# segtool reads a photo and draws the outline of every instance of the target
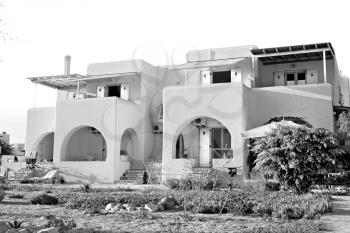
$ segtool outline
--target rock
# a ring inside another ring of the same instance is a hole
[[[59,228],[57,227],[49,227],[51,228],[46,228],[38,231],[37,233],[60,233],[59,230]]]
[[[158,205],[159,210],[162,211],[166,209],[161,205]]]
[[[126,211],[131,212],[129,211],[134,211],[135,210],[135,206],[131,204],[123,204],[123,208],[124,207]]]
[[[114,213],[118,211],[121,211],[119,210],[123,207],[122,206],[119,202],[118,204],[113,203],[109,203],[106,207],[106,208],[104,209],[110,213]]]
[[[154,203],[150,203],[145,205],[145,209],[151,212],[154,212],[158,210],[159,209],[158,205],[152,204]]]
[[[106,205],[108,206],[105,207],[106,212],[107,211],[113,210],[111,209],[113,208],[115,204],[114,203],[110,203]]]
[[[169,197],[166,197],[162,199],[161,200],[158,204],[159,205],[163,206],[165,210],[174,210],[175,208],[175,204],[176,206],[177,202],[175,198],[171,196],[167,196]]]
[[[123,207],[120,203],[119,203],[115,205],[111,210],[113,213],[120,211]]]
[[[7,224],[3,222],[0,222],[0,233],[6,233],[8,229],[9,228]]]

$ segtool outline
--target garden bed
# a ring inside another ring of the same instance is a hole
[[[174,190],[150,190],[138,191],[114,189],[94,189],[86,193],[82,190],[65,188],[45,190],[42,186],[39,192],[36,186],[23,188],[19,186],[6,191],[6,197],[0,204],[0,221],[6,222],[16,220],[24,221],[23,226],[36,226],[42,224],[43,217],[53,215],[68,221],[74,219],[78,229],[83,229],[88,233],[88,229],[100,232],[114,232],[118,231],[127,232],[199,232],[281,232],[293,229],[297,232],[316,232],[320,227],[319,217],[323,213],[330,210],[330,199],[323,195],[295,195],[290,193],[280,192],[250,193],[244,191],[192,190],[188,191]],[[178,202],[179,208],[173,211],[147,212],[132,211],[109,214],[102,211],[93,211],[104,209],[109,202],[132,204],[136,206],[143,206],[149,203],[158,203],[164,196],[172,195]],[[36,196],[44,193],[51,196],[57,197],[59,201],[58,205],[33,205],[29,202]],[[17,196],[22,198],[9,198],[9,196]],[[185,213],[183,206],[188,207]]]

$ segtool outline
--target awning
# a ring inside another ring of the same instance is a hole
[[[241,133],[241,137],[246,139],[253,138],[265,137],[266,136],[279,126],[286,126],[299,128],[297,127],[303,127],[303,125],[300,125],[290,121],[283,120],[279,122],[273,122],[269,124],[264,125],[256,128],[254,128],[245,132]]]
[[[191,62],[175,66],[170,69],[172,70],[187,69],[191,69],[208,67],[225,66],[229,65],[233,65],[247,58],[232,58],[230,59],[211,60],[205,61]]]

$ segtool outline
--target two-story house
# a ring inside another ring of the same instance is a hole
[[[333,106],[349,107],[349,89],[348,80],[342,77],[339,72],[334,51],[330,43],[313,44],[260,49],[255,46],[248,46],[190,51],[186,54],[187,62],[181,65],[161,66],[155,67],[142,60],[135,60],[89,64],[86,75],[69,74],[70,57],[66,57],[64,75],[29,78],[33,82],[58,89],[56,106],[49,108],[33,108],[28,111],[26,146],[26,156],[37,156],[38,160],[54,164],[67,181],[76,182],[111,183],[120,179],[127,170],[144,169],[145,163],[152,161],[161,161],[163,182],[169,177],[179,177],[196,169],[234,169],[243,174],[247,175],[246,163],[248,138],[241,136],[244,132],[263,125],[272,118],[277,116],[292,116],[302,118],[314,127],[323,127],[333,131],[334,127],[333,114]]]

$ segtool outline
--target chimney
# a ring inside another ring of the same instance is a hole
[[[67,55],[64,57],[64,75],[69,75],[70,73],[70,66],[71,56]]]

